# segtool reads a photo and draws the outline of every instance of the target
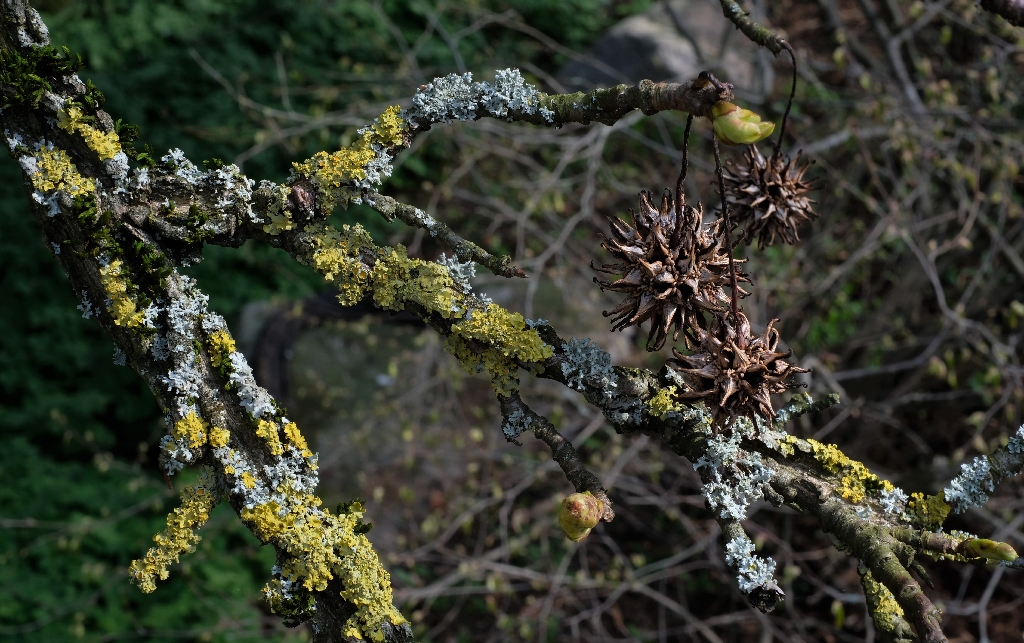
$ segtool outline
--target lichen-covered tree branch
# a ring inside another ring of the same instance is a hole
[[[770,397],[791,390],[798,368],[787,362],[772,324],[755,333],[739,305],[749,281],[734,248],[744,225],[763,242],[796,241],[796,224],[813,217],[800,164],[777,151],[766,159],[752,147],[748,168],[730,172],[720,219],[705,225],[703,211],[686,203],[681,187],[658,203],[643,192],[632,226],[615,218],[605,247],[619,262],[598,269],[616,277],[598,284],[627,298],[610,314],[619,328],[651,322],[650,349],[672,342],[681,350],[657,372],[614,365],[608,353],[590,339],[564,338],[544,320],[532,321],[473,292],[468,278],[477,262],[501,278],[527,277],[508,257],[495,256],[423,210],[379,193],[395,158],[431,127],[493,117],[538,128],[593,122],[611,125],[637,109],[647,115],[673,110],[708,120],[722,143],[752,144],[771,134],[773,126],[734,104],[732,86],[707,72],[685,83],[652,83],[557,95],[541,93],[512,68],[498,71],[492,81],[475,82],[469,74],[443,76],[419,88],[407,109],[388,107],[344,149],[321,152],[295,165],[287,182],[251,181],[234,165],[215,163],[203,170],[176,148],[157,158],[134,147],[138,132],[104,112],[101,90],[80,80],[81,59],[49,41],[46,26],[25,0],[4,0],[0,39],[0,124],[11,156],[23,169],[25,188],[47,244],[63,267],[85,314],[99,323],[152,391],[166,417],[159,466],[171,477],[187,466],[200,470],[198,481],[181,489],[181,501],[150,548],[131,565],[131,582],[151,593],[182,556],[193,550],[214,505],[225,500],[249,530],[277,553],[264,593],[272,609],[288,623],[310,622],[317,641],[411,641],[413,631],[393,603],[390,576],[370,543],[359,502],[327,509],[317,495],[317,457],[274,399],[258,384],[222,317],[209,308],[199,285],[176,269],[199,261],[204,244],[238,247],[251,238],[265,241],[321,274],[345,306],[369,300],[383,311],[412,313],[442,337],[445,348],[466,371],[489,376],[503,419],[500,429],[512,448],[529,431],[546,444],[575,492],[574,541],[583,538],[597,522],[614,520],[613,499],[550,420],[530,408],[519,391],[520,376],[552,380],[579,393],[620,433],[648,435],[691,462],[701,478],[706,506],[722,526],[726,563],[753,607],[767,613],[785,598],[772,559],[758,554],[742,523],[751,504],[761,499],[815,517],[840,551],[857,559],[868,606],[883,641],[945,641],[940,612],[920,587],[923,571],[916,557],[1021,567],[1011,546],[942,528],[947,514],[983,505],[996,484],[1024,470],[1024,426],[1001,448],[968,464],[937,496],[903,491],[833,446],[786,433],[791,420],[839,402],[798,393],[776,411]],[[331,226],[331,211],[357,202],[426,232],[453,255],[436,263],[411,256],[405,247],[379,245],[358,225]],[[744,16],[738,4],[722,2],[726,15],[758,43],[779,54],[783,42]],[[766,229],[762,214],[782,211],[780,229]],[[742,189],[754,184],[774,186],[762,196]]]

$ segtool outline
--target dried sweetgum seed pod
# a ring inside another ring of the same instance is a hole
[[[708,226],[702,224],[702,208],[674,202],[666,190],[660,208],[655,207],[648,192],[644,191],[640,193],[637,212],[631,211],[634,227],[614,217],[609,218],[612,236],[601,243],[619,262],[592,268],[597,271],[622,277],[606,281],[594,278],[602,289],[623,293],[627,296],[618,306],[604,315],[612,318],[613,331],[650,321],[652,325],[647,342],[647,351],[661,350],[670,334],[675,342],[683,329],[687,338],[698,336],[697,330],[707,326],[705,314],[718,315],[727,311],[730,298],[724,288],[730,284],[728,252],[721,233],[724,225],[720,220]],[[739,273],[736,280],[748,283],[746,275]]]

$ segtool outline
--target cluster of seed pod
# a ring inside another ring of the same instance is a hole
[[[771,397],[794,387],[793,376],[808,371],[786,361],[792,352],[778,350],[780,335],[773,320],[757,335],[737,302],[748,294],[739,284],[751,282],[747,274],[736,268],[746,260],[736,259],[730,233],[741,226],[745,227],[737,239],[758,239],[760,249],[780,238],[789,244],[798,240],[797,225],[816,217],[806,193],[813,187],[803,178],[808,166],[790,161],[777,147],[766,160],[753,144],[771,134],[775,126],[761,121],[759,115],[726,102],[712,108],[715,153],[723,216],[705,225],[702,203],[686,204],[683,189],[687,166],[687,143],[675,194],[666,189],[657,208],[650,192],[640,191],[637,211],[630,209],[631,223],[609,216],[610,234],[601,245],[616,261],[591,268],[613,278],[594,278],[601,289],[626,295],[619,305],[603,314],[611,319],[613,331],[650,322],[647,351],[661,351],[670,337],[674,344],[682,335],[684,353],[673,346],[674,357],[668,361],[684,383],[675,393],[680,401],[707,403],[717,432],[727,431],[737,417],[747,417],[756,428],[772,421],[774,414]],[[588,494],[578,493],[566,498],[559,510],[559,524],[574,542],[585,538],[597,523],[601,503]],[[745,166],[722,167],[717,143],[750,145]],[[693,116],[688,119],[685,136],[688,141]]]
[[[612,318],[613,331],[651,321],[646,348],[650,351],[662,350],[670,335],[674,343],[682,336],[687,354],[675,349],[670,365],[678,371],[687,385],[676,393],[682,400],[703,401],[711,407],[717,429],[724,430],[739,416],[770,421],[774,414],[770,397],[794,387],[792,376],[807,371],[786,361],[791,353],[777,350],[781,338],[772,320],[760,335],[753,332],[737,301],[748,294],[739,284],[750,283],[749,277],[735,267],[745,261],[734,258],[730,233],[741,224],[747,229],[738,238],[758,239],[760,248],[780,238],[790,244],[797,240],[796,225],[814,217],[807,194],[812,185],[802,179],[807,168],[787,159],[777,148],[766,160],[753,144],[772,133],[774,127],[752,112],[728,103],[719,103],[712,111],[715,151],[723,203],[722,217],[704,225],[702,205],[686,205],[682,189],[686,168],[685,146],[682,171],[675,196],[667,189],[657,209],[647,191],[640,192],[637,211],[630,210],[633,225],[609,216],[611,235],[601,244],[618,262],[593,268],[618,279],[594,279],[603,290],[625,293],[624,301],[604,315]],[[719,140],[727,144],[751,144],[745,158],[749,167],[722,168],[717,147]]]

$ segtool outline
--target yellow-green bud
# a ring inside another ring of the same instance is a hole
[[[770,122],[762,122],[759,115],[749,110],[741,108],[735,104],[723,101],[715,104],[712,108],[712,115],[714,132],[719,140],[727,145],[750,144],[758,142],[770,135],[774,129],[774,124]]]
[[[603,503],[587,491],[581,493],[575,493],[564,499],[560,506],[558,514],[558,522],[570,540],[578,542],[587,536],[590,532],[599,522],[603,512]]]
[[[1015,561],[1018,557],[1016,552],[1009,544],[985,539],[976,538],[965,542],[961,546],[964,554],[970,557],[984,558],[992,560]]]

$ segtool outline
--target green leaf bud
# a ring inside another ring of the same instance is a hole
[[[603,503],[587,491],[581,493],[575,493],[564,499],[560,506],[558,514],[558,522],[570,540],[578,542],[587,536],[590,532],[599,522],[603,512]]]
[[[774,124],[770,122],[762,122],[759,115],[749,110],[741,108],[733,103],[723,101],[715,104],[712,108],[712,114],[713,126],[715,134],[720,141],[728,145],[751,144],[758,142],[770,135],[774,129]]]
[[[964,542],[961,547],[965,556],[979,558],[984,558],[992,560],[1013,561],[1019,557],[1016,552],[1009,544],[986,539],[975,538]]]

